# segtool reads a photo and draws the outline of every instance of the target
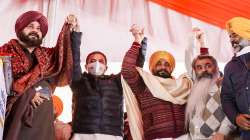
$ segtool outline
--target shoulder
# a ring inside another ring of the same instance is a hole
[[[241,57],[233,57],[226,65],[224,69],[225,74],[227,72],[231,72],[236,71],[240,69],[241,69],[242,66],[244,66],[240,58]]]
[[[0,47],[0,48],[5,49],[10,48],[14,45],[19,43],[18,42],[16,39],[11,39],[10,41],[6,43],[1,46]]]

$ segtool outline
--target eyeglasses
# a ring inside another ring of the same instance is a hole
[[[201,70],[206,69],[206,70],[213,67],[213,64],[209,63],[208,63],[204,65],[196,65],[195,68],[197,70]]]

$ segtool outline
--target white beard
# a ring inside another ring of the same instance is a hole
[[[212,76],[216,78],[211,79],[207,78],[202,78],[199,80],[197,80],[193,83],[195,83],[192,88],[191,91],[191,93],[188,98],[185,114],[185,124],[187,128],[190,121],[194,116],[194,115],[198,115],[201,116],[205,107],[206,101],[207,103],[207,99],[209,92],[209,91],[214,84],[216,84],[216,82],[217,76]]]

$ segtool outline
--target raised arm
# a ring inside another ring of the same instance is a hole
[[[69,15],[66,20],[67,23],[71,25],[70,29],[71,31],[71,44],[72,52],[73,64],[72,77],[72,81],[73,83],[79,81],[81,76],[82,70],[81,71],[80,60],[80,51],[81,41],[82,33],[80,32],[80,28],[77,19],[74,15]]]
[[[81,35],[79,25],[76,16],[72,15],[70,15],[66,18],[63,29],[64,30],[67,30],[67,34],[60,34],[57,43],[56,47],[54,48],[54,52],[53,56],[55,59],[58,55],[60,59],[57,60],[61,66],[59,66],[60,72],[61,74],[58,76],[62,75],[65,77],[69,77],[67,83],[68,84],[70,84],[72,80],[75,80],[76,74],[80,74],[81,70],[79,70],[80,67],[79,65],[79,68],[76,68],[78,63],[79,63],[80,66],[80,50],[81,40]],[[66,40],[60,40],[61,36],[63,38],[70,38]],[[63,80],[58,79],[59,83]],[[79,73],[74,73],[77,71]],[[65,28],[66,25],[66,29]]]
[[[197,56],[201,53],[199,53],[200,48],[204,48],[205,46],[205,36],[204,32],[200,29],[196,27],[194,29],[193,27],[192,34],[189,35],[188,41],[188,45],[186,49],[185,50],[185,65],[187,72],[187,73],[192,79],[193,81],[195,78],[195,74],[192,68],[192,62],[196,56]]]
[[[80,78],[82,72],[80,64],[80,51],[81,41],[82,33],[80,32],[75,32],[75,31],[71,33],[72,50],[73,60],[73,66],[72,81],[75,82],[73,81],[78,81]]]
[[[136,69],[136,67],[142,67],[143,65],[143,63],[142,63],[145,59],[146,42],[146,38],[142,44],[144,43],[144,47],[140,44],[143,38],[143,30],[138,27],[139,26],[133,25],[130,31],[131,31],[134,37],[134,41],[131,47],[127,52],[125,55],[124,60],[123,58],[122,68],[121,72],[125,80],[126,80],[133,92],[133,93],[137,94],[142,92],[144,90],[145,86],[145,85],[142,79]]]
[[[139,50],[139,57],[137,59],[137,66],[142,68],[144,65],[146,55],[147,43],[147,39],[145,36],[141,42],[141,46]]]

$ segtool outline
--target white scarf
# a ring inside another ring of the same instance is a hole
[[[240,51],[237,53],[236,54],[237,57],[245,54],[250,52],[250,46],[247,46],[245,47]]]
[[[161,99],[165,101],[168,101],[174,104],[184,105],[187,101],[187,96],[189,95],[192,84],[192,82],[185,74],[181,75],[178,79],[174,79],[168,78],[167,79],[156,76],[153,75],[145,71],[141,68],[138,67],[136,68],[140,75],[143,79],[144,82],[154,97]],[[188,82],[184,81],[185,78],[188,79]]]
[[[176,80],[172,79],[165,79],[155,76],[144,71],[141,68],[137,67],[137,69],[141,76],[142,76],[145,83],[153,95],[154,97],[177,104],[182,104],[186,103],[187,99],[186,99],[190,92],[190,91],[192,84],[192,82],[189,78],[188,83],[189,86],[187,91],[186,89],[184,93],[180,93],[174,91],[183,91],[181,90],[175,90],[179,88],[184,84],[182,84],[183,78],[188,78],[184,75],[180,76],[180,78]],[[143,124],[141,112],[136,98],[126,81],[125,81],[122,76],[121,79],[123,90],[125,101],[128,118],[131,134],[134,140],[144,140]]]

